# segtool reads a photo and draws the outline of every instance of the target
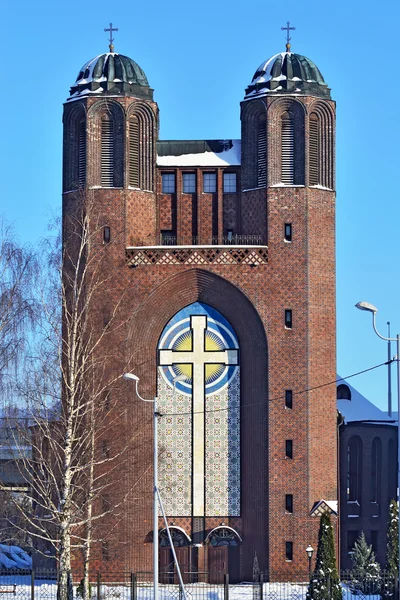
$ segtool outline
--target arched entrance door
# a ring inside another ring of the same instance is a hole
[[[236,531],[229,527],[221,526],[212,530],[207,537],[206,541],[208,549],[208,567],[210,583],[223,583],[224,578],[224,574],[229,574],[229,579],[231,583],[236,583],[240,582],[240,544],[242,540]]]
[[[190,583],[192,579],[191,573],[196,570],[191,563],[191,551],[190,538],[183,529],[175,526],[170,526],[170,532],[176,555],[184,583]],[[159,541],[160,545],[159,552],[159,578],[161,583],[179,583],[177,571],[168,537],[167,530],[164,529],[159,532]]]

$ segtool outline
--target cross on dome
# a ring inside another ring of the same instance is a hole
[[[297,28],[293,27],[290,27],[290,23],[291,22],[287,21],[286,27],[281,27],[281,30],[286,30],[286,51],[289,52],[290,52],[291,45],[290,44],[291,38],[289,34],[291,30],[295,30]]]
[[[109,28],[104,29],[105,32],[109,32],[110,33],[109,38],[109,46],[110,52],[112,52],[114,51],[114,47],[113,43],[114,39],[112,36],[112,32],[114,31],[118,31],[118,28],[114,28],[113,29],[112,24],[110,21]]]

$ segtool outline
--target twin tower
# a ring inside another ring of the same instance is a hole
[[[103,283],[93,315],[94,326],[103,329],[116,314],[117,324],[100,351],[107,357],[103,375],[109,382],[115,416],[98,447],[118,457],[119,467],[111,469],[107,502],[119,508],[97,522],[96,566],[101,570],[150,571],[152,551],[152,447],[151,408],[135,397],[133,388],[119,377],[127,370],[139,376],[142,397],[158,397],[160,490],[182,570],[219,582],[226,571],[233,582],[252,579],[254,557],[273,580],[308,572],[307,545],[316,546],[320,511],[334,512],[337,498],[336,386],[319,387],[335,380],[335,105],[321,73],[312,61],[289,50],[262,62],[246,91],[241,107],[242,139],[159,141],[159,111],[144,71],[129,57],[112,52],[97,56],[83,66],[64,106],[64,228],[78,201],[84,198],[94,233],[93,247],[102,257]],[[174,578],[171,549],[160,517],[160,578]]]

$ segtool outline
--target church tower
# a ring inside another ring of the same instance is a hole
[[[99,328],[105,327],[118,304],[117,324],[108,340],[106,373],[116,416],[103,443],[108,453],[120,457],[108,476],[113,481],[107,502],[119,508],[96,525],[100,544],[94,549],[95,565],[100,571],[150,571],[152,551],[152,445],[151,408],[135,397],[134,388],[120,377],[126,370],[138,376],[141,396],[158,400],[159,419],[159,486],[182,571],[205,573],[210,581],[220,581],[225,571],[233,582],[252,579],[254,556],[272,580],[307,572],[306,545],[316,546],[320,510],[336,511],[336,387],[319,387],[335,379],[335,216],[334,161],[335,105],[321,73],[311,60],[290,51],[284,51],[259,66],[241,102],[242,139],[158,141],[158,109],[144,72],[134,61],[112,49],[83,65],[64,108],[64,217],[72,214],[80,196],[96,225],[95,247],[103,256],[104,283],[93,318]],[[161,581],[174,580],[171,551],[160,516],[159,531]]]

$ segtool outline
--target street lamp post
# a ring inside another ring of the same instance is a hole
[[[308,558],[309,576],[310,581],[311,579],[311,568],[312,570],[311,563],[314,550],[312,546],[310,545],[307,546],[306,551]]]
[[[157,409],[157,395],[151,400],[143,398],[138,391],[138,387],[139,377],[131,373],[124,373],[123,378],[127,380],[135,382],[136,390],[136,394],[140,400],[153,404],[153,471],[154,475],[153,480],[153,567],[153,596],[154,600],[158,600],[159,596],[159,550],[158,527],[158,505],[160,497],[158,487],[158,418],[160,415]],[[168,525],[163,509],[164,518],[171,547],[176,564],[177,563],[175,551],[172,542]],[[179,375],[173,379],[174,385],[174,394],[175,392],[175,386],[178,381],[183,381],[187,377],[183,375]],[[179,566],[177,565],[178,574],[181,584],[181,588],[185,597],[184,589]]]
[[[397,443],[398,447],[397,464],[397,498],[399,502],[400,486],[400,333],[395,338],[382,336],[377,330],[376,325],[376,314],[378,310],[374,305],[363,301],[364,302],[359,302],[355,305],[358,309],[372,313],[372,318],[373,328],[378,337],[386,341],[390,344],[391,340],[397,343],[396,357],[397,369],[397,413],[398,411],[397,420],[398,423],[397,428]],[[400,561],[400,527],[398,527],[398,537],[399,559]],[[400,577],[400,566],[398,563],[398,577]],[[388,360],[389,362],[391,360],[389,355]]]

